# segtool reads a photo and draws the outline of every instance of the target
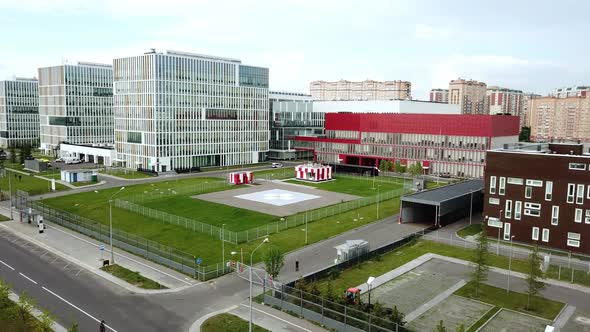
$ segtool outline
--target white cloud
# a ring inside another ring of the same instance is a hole
[[[422,24],[416,24],[414,34],[417,39],[432,40],[438,40],[449,39],[452,35],[452,30],[448,28],[442,27],[436,27],[428,25]]]

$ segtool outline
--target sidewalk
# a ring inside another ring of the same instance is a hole
[[[108,244],[99,242],[83,235],[53,224],[48,224],[48,227],[43,234],[39,234],[37,228],[31,225],[17,221],[8,221],[0,223],[0,227],[42,248],[107,279],[133,292],[146,294],[175,292],[201,283],[185,275],[115,248],[115,260],[116,264],[136,272],[169,288],[168,290],[147,290],[138,288],[123,281],[101,270],[102,264],[101,258],[110,259],[111,255]],[[5,215],[10,215],[3,207],[0,212]],[[99,247],[103,243],[106,249],[101,253]]]

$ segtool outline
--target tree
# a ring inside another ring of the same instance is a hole
[[[69,332],[80,332],[79,330],[79,326],[77,322],[74,322],[71,327],[66,331]]]
[[[54,318],[49,311],[45,309],[46,310],[43,310],[42,314],[37,323],[37,326],[36,331],[41,332],[52,332],[53,330],[53,326]]]
[[[334,301],[337,299],[337,295],[335,294],[333,286],[331,282],[332,281],[328,281],[326,288],[325,288],[323,296],[329,301]]]
[[[24,329],[28,329],[31,322],[32,317],[32,313],[34,306],[32,298],[24,291],[20,296],[16,308],[16,313],[19,323]]]
[[[466,330],[464,324],[460,324],[456,329],[456,332],[466,332]]]
[[[526,310],[532,310],[531,302],[531,298],[538,296],[541,290],[545,288],[546,285],[540,280],[545,278],[544,274],[541,268],[542,259],[539,253],[538,245],[535,245],[532,252],[529,256],[528,263],[528,267],[529,271],[526,279],[527,289],[527,303]]]
[[[391,313],[389,317],[389,320],[395,323],[400,327],[403,327],[406,323],[407,322],[403,320],[405,319],[405,314],[404,314],[398,310],[397,306],[394,306]]]
[[[408,172],[413,175],[418,175],[422,174],[423,170],[422,165],[421,166],[420,162],[416,162],[409,167]]]
[[[272,276],[273,279],[276,279],[281,269],[284,265],[284,255],[281,250],[274,246],[271,246],[266,252],[263,259],[265,264],[265,268],[267,273]]]
[[[395,160],[394,168],[395,172],[401,173],[405,173],[406,171],[406,166],[401,165],[401,163],[398,159],[396,162]]]
[[[8,307],[12,305],[12,302],[9,297],[11,291],[10,287],[7,283],[0,279],[0,311],[3,309]]]
[[[381,318],[384,316],[384,309],[382,305],[379,301],[376,301],[372,306],[371,310],[371,314],[376,317]]]
[[[484,228],[479,234],[477,238],[477,243],[474,254],[474,270],[471,274],[471,280],[474,285],[475,289],[475,295],[477,298],[481,283],[482,283],[487,279],[487,275],[489,270],[488,261],[488,247],[489,245],[487,236]]]
[[[19,163],[22,164],[23,164],[25,160],[25,155],[26,157],[25,153],[26,152],[25,150],[25,146],[21,146],[19,156]]]
[[[9,148],[10,160],[11,163],[16,163],[17,158],[16,151],[16,150],[14,146],[10,146]]]
[[[392,165],[391,161],[387,160],[381,160],[379,167],[380,170],[383,171],[390,171],[392,167]]]
[[[521,127],[521,130],[519,134],[519,141],[522,142],[530,142],[531,127],[523,126],[525,127]]]
[[[438,324],[436,326],[434,332],[447,332],[446,327],[444,325],[442,320],[440,320]]]

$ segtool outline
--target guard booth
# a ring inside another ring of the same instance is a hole
[[[303,165],[299,165],[295,167],[295,171],[296,179],[317,182],[331,180],[332,178],[332,169],[330,166],[319,164],[305,164]]]
[[[250,171],[241,171],[239,172],[233,172],[229,173],[228,178],[229,183],[236,185],[244,184],[248,184],[253,182],[253,173]]]
[[[466,217],[472,216],[483,211],[483,197],[484,181],[480,179],[474,179],[429,190],[420,191],[412,194],[401,197],[400,208],[399,223],[404,223],[408,222],[429,224],[432,227],[441,227]]]
[[[38,211],[34,209],[29,207],[24,209],[20,211],[20,221],[22,222],[26,222],[29,224],[35,224],[38,229],[39,233],[43,233],[46,228],[46,226],[44,222],[42,214]]]
[[[337,252],[337,256],[335,260],[335,264],[341,263],[368,253],[369,251],[369,243],[364,240],[347,240],[345,243],[334,247]]]

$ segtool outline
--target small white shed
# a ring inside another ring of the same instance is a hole
[[[61,170],[61,180],[69,183],[82,182],[97,182],[98,174],[97,170],[87,169],[77,169],[75,170]]]
[[[337,257],[335,260],[336,264],[358,257],[369,252],[369,243],[364,240],[347,240],[346,242],[333,248],[337,249]]]

